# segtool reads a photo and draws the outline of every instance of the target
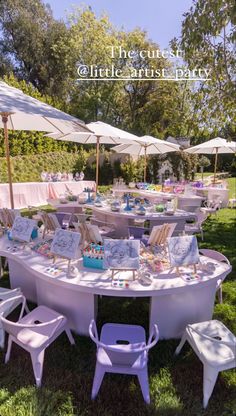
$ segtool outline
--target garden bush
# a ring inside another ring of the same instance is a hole
[[[74,171],[78,158],[78,153],[56,152],[52,153],[43,154],[20,156],[12,157],[11,161],[13,182],[28,182],[41,181],[41,175],[40,177],[42,171],[55,172],[62,171],[70,172]],[[7,167],[5,158],[0,158],[0,182],[7,182]]]

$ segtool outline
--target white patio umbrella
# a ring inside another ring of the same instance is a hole
[[[8,177],[9,181],[10,201],[13,209],[14,205],[11,169],[9,148],[8,135],[8,130],[30,130],[50,132],[51,131],[56,131],[59,133],[69,131],[73,128],[82,131],[88,131],[84,123],[80,120],[51,106],[40,101],[25,94],[20,90],[10,86],[4,82],[0,82],[0,128],[4,129],[5,148],[7,161]]]
[[[214,173],[214,181],[215,183],[216,176],[217,164],[218,154],[232,153],[233,155],[236,151],[236,142],[230,141],[232,142],[229,142],[225,139],[218,137],[208,141],[187,149],[185,149],[185,152],[193,154],[214,154],[215,156]]]
[[[98,186],[99,170],[99,156],[100,150],[99,148],[100,144],[110,144],[117,145],[121,143],[128,143],[132,142],[139,137],[132,134],[103,122],[98,121],[87,124],[86,123],[86,127],[92,132],[85,133],[79,132],[74,130],[68,133],[62,134],[54,133],[50,133],[46,135],[55,139],[59,140],[68,141],[72,141],[77,143],[86,144],[96,144],[96,190]]]
[[[179,145],[168,142],[164,140],[161,140],[151,136],[146,135],[138,138],[132,143],[124,144],[116,146],[111,149],[119,153],[127,153],[133,155],[144,156],[144,182],[146,182],[147,159],[147,155],[156,154],[162,154],[179,150]]]

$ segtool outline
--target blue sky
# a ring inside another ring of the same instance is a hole
[[[123,26],[127,30],[131,30],[138,26],[139,27],[147,31],[149,38],[159,43],[160,47],[163,48],[168,47],[169,41],[174,37],[180,35],[181,29],[181,22],[183,19],[183,13],[189,10],[193,0],[88,0],[83,1],[75,0],[43,0],[47,3],[50,4],[55,18],[62,18],[66,17],[67,12],[71,10],[71,5],[80,5],[85,4],[91,6],[95,13],[99,16],[105,10],[109,16],[112,23],[119,28]]]

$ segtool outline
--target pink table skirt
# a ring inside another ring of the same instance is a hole
[[[29,206],[36,206],[47,205],[49,199],[57,199],[59,195],[64,194],[69,191],[76,195],[80,194],[86,187],[95,188],[95,181],[83,181],[75,182],[69,181],[67,182],[46,182],[14,183],[13,186],[14,201],[14,205],[16,209],[26,208]],[[10,208],[9,185],[7,184],[0,184],[0,208]]]

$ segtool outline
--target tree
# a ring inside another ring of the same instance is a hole
[[[199,83],[194,89],[192,99],[194,112],[199,126],[210,129],[212,135],[223,132],[225,136],[232,138],[236,135],[236,116],[235,107],[236,85],[236,57],[235,52],[236,30],[236,5],[235,0],[194,0],[193,5],[188,12],[184,14],[185,18],[182,25],[182,35],[179,46],[181,47],[184,53],[184,58],[191,69],[195,67],[209,69],[211,80]],[[176,43],[172,41],[172,46]]]
[[[87,121],[102,120],[117,125],[138,135],[151,134],[164,138],[170,135],[185,135],[192,123],[186,123],[191,117],[191,107],[189,103],[190,89],[187,83],[180,84],[168,82],[142,81],[111,82],[87,81],[80,80],[71,91],[71,111],[79,117]],[[141,58],[138,52],[142,50],[159,50],[159,45],[148,39],[146,32],[139,29],[128,32],[114,28],[105,14],[98,19],[91,8],[77,8],[74,13],[70,16],[69,23],[72,49],[77,58],[78,65],[84,65],[98,69],[111,68],[111,66],[121,69],[123,74],[129,75],[130,67],[138,73],[146,70],[151,71],[167,69],[172,67],[170,61],[161,57],[154,59],[147,57]],[[119,47],[124,51],[134,51],[132,57],[121,55],[116,51]],[[111,45],[116,52],[111,56]]]
[[[72,72],[70,62],[70,54],[69,33],[64,22],[55,20],[52,15],[49,5],[45,5],[41,0],[26,0],[23,2],[20,0],[1,0],[0,5],[0,57],[2,57],[3,63],[0,67],[1,73],[7,74],[7,70],[6,65],[11,67],[17,77],[31,83],[43,93],[54,95],[66,99],[68,96],[68,81]]]
[[[209,167],[211,164],[210,160],[205,156],[201,156],[198,161],[198,165],[200,166],[202,175],[202,182],[203,180],[203,176],[204,168]]]
[[[205,156],[201,156],[199,159],[198,164],[200,167],[205,168],[210,166],[211,164],[210,160]]]

